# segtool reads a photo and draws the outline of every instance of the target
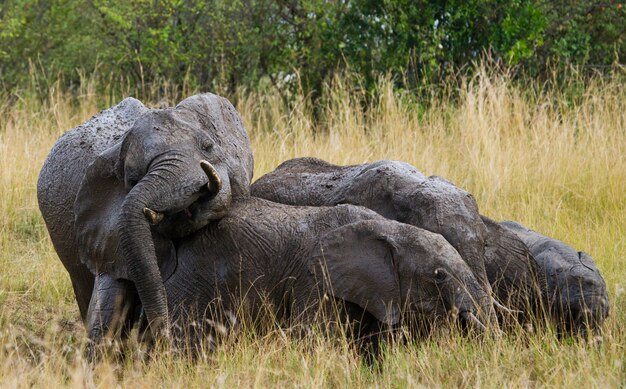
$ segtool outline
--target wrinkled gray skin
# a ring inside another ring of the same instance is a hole
[[[491,294],[491,289],[485,267],[485,250],[486,228],[478,212],[477,205],[472,195],[438,176],[426,177],[411,165],[396,161],[380,161],[368,164],[349,166],[339,166],[314,158],[298,158],[284,162],[274,171],[263,176],[253,184],[251,190],[253,195],[286,204],[295,205],[326,206],[346,203],[364,206],[387,218],[416,226],[441,235],[455,248],[470,267],[483,288],[488,299]],[[490,321],[494,311],[490,309],[480,314],[490,318],[484,321]]]
[[[505,221],[500,224],[514,233],[527,245],[537,262],[539,270],[545,277],[547,296],[547,310],[561,327],[568,332],[579,332],[584,334],[588,328],[594,330],[599,328],[609,314],[609,301],[605,282],[594,262],[590,256],[582,251],[578,251],[558,240],[540,234],[512,221]]]
[[[511,317],[518,322],[525,322],[532,316],[541,317],[543,310],[543,303],[546,297],[545,286],[546,282],[544,274],[539,269],[534,257],[526,245],[514,232],[485,216],[481,217],[487,229],[485,252],[485,268],[493,291],[498,301],[515,312],[510,316],[499,311],[501,320],[505,322]]]
[[[587,323],[596,328],[604,319],[608,311],[608,302],[604,282],[589,256],[584,253],[578,253],[563,243],[519,227],[517,231],[513,230],[511,222],[500,224],[484,216],[480,216],[485,229],[481,236],[484,243],[484,263],[485,273],[496,299],[513,311],[497,310],[501,320],[512,316],[519,321],[523,321],[534,315],[542,316],[548,303],[553,320],[563,325],[567,329],[582,329]],[[451,197],[447,182],[437,177],[425,177],[409,164],[392,161],[381,161],[370,164],[351,166],[338,166],[313,158],[300,158],[285,162],[274,171],[262,177],[251,186],[253,195],[288,204],[315,205],[330,205],[344,203],[363,205],[386,217],[441,233],[454,245],[458,238],[446,231],[459,223],[468,225],[474,222],[476,218],[471,218],[466,221],[459,217],[445,217],[449,204],[462,203],[459,199],[464,192],[457,189],[457,197]],[[584,293],[577,289],[572,291],[572,283],[579,285],[583,279]],[[581,315],[586,305],[591,314]],[[455,248],[463,254],[462,245],[457,244]],[[563,271],[573,264],[577,265],[570,271]],[[588,267],[580,266],[579,256]],[[461,205],[461,210],[474,208]],[[440,193],[440,199],[433,193]]]
[[[439,235],[408,225],[385,219],[371,210],[351,205],[341,205],[334,207],[294,207],[252,197],[233,204],[231,211],[227,216],[181,241],[177,251],[178,265],[175,272],[165,283],[175,328],[182,327],[181,332],[196,333],[209,312],[237,312],[242,300],[254,323],[258,321],[268,303],[274,320],[288,325],[310,324],[321,307],[325,313],[332,312],[331,299],[319,298],[327,294],[344,303],[344,311],[350,320],[358,321],[362,336],[375,336],[383,324],[393,326],[408,316],[422,321],[446,317],[451,310],[458,313],[458,318],[471,328],[484,329],[476,315],[479,310],[474,302],[485,300],[484,292],[470,269],[454,249]],[[185,325],[189,316],[194,323],[191,327]]]
[[[163,281],[174,271],[175,251],[172,239],[187,235],[224,216],[234,199],[248,196],[253,166],[252,153],[247,135],[237,112],[227,100],[211,93],[188,97],[174,108],[149,109],[136,99],[128,98],[63,135],[52,149],[40,173],[38,184],[39,205],[55,248],[70,276],[82,317],[87,327],[90,338],[97,341],[109,327],[119,326],[116,322],[135,320],[142,308],[152,333],[166,333],[169,327],[166,297]],[[150,209],[154,217],[148,220],[146,208]]]

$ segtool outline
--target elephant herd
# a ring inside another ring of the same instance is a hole
[[[480,214],[473,196],[438,176],[425,176],[409,164],[390,160],[343,167],[313,158],[290,159],[252,184],[254,154],[239,115],[229,101],[211,93],[189,97],[173,108],[150,109],[134,98],[126,99],[64,134],[56,143],[43,166],[37,186],[39,205],[55,249],[69,274],[77,302],[92,346],[107,336],[125,338],[134,327],[148,339],[172,339],[195,345],[210,339],[217,328],[235,324],[243,314],[254,323],[270,318],[282,326],[306,328],[314,324],[331,324],[375,345],[383,335],[402,326],[416,336],[437,327],[453,324],[465,331],[482,332],[516,323],[534,322],[552,325],[561,333],[581,334],[600,329],[609,309],[606,285],[592,259],[564,243],[542,235],[514,222],[496,222]]]

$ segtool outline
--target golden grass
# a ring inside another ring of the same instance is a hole
[[[626,88],[623,75],[607,79],[571,80],[578,95],[564,94],[543,84],[515,85],[506,74],[482,70],[475,77],[448,87],[457,88],[458,98],[435,98],[428,105],[405,93],[394,91],[390,80],[382,79],[371,110],[361,110],[362,93],[338,77],[326,93],[325,104],[315,120],[306,96],[294,96],[291,110],[274,91],[239,93],[237,106],[250,133],[255,153],[256,178],[269,171],[288,158],[313,155],[339,164],[358,163],[380,159],[395,159],[410,162],[426,174],[439,174],[474,194],[482,213],[499,220],[511,218],[593,255],[609,286],[611,310],[602,339],[558,339],[551,333],[526,333],[521,330],[502,337],[477,340],[450,334],[415,344],[393,345],[386,351],[379,370],[370,370],[344,342],[313,336],[299,342],[277,331],[262,337],[247,333],[237,334],[238,341],[227,341],[212,357],[194,362],[164,351],[148,361],[138,357],[139,351],[133,349],[125,360],[103,362],[90,369],[83,359],[83,332],[68,277],[53,251],[38,210],[35,189],[37,174],[52,144],[64,131],[90,118],[106,100],[86,81],[77,98],[53,89],[43,104],[26,97],[11,105],[0,99],[0,269],[0,387],[96,386],[100,387],[271,386],[429,386],[495,387],[514,386],[614,387],[626,384],[626,261],[623,254],[626,250]]]

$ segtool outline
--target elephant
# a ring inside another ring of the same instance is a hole
[[[338,166],[313,158],[297,158],[283,163],[272,172],[258,179],[252,186],[252,194],[267,199],[294,205],[330,205],[347,203],[365,206],[386,217],[440,233],[456,248],[465,260],[462,234],[476,217],[459,221],[459,217],[445,217],[446,213],[461,213],[447,208],[461,202],[463,191],[450,188],[451,184],[439,177],[425,177],[415,168],[405,163],[393,161],[380,161],[369,164],[350,166]],[[578,267],[575,275],[568,275],[561,270],[579,261],[575,251],[563,243],[538,234],[533,235],[524,228],[513,229],[513,222],[498,223],[479,214],[484,230],[480,228],[484,250],[484,263],[485,275],[497,300],[495,304],[501,322],[510,317],[521,323],[533,317],[540,319],[546,313],[551,312],[551,319],[566,328],[580,328],[589,323],[596,327],[605,319],[608,306],[604,282],[590,257],[583,253],[588,268]],[[567,295],[560,291],[570,289],[576,277],[587,279],[584,294],[569,291]],[[456,236],[445,229],[455,229],[464,222]],[[594,314],[583,317],[588,321],[581,320],[580,313],[590,311]],[[553,246],[548,256],[544,251]],[[461,206],[462,210],[475,208]],[[562,302],[555,302],[558,295]],[[592,309],[583,309],[584,304]]]
[[[557,329],[562,333],[578,333],[583,335],[587,334],[588,330],[597,331],[608,316],[609,312],[609,301],[605,281],[593,260],[586,252],[578,251],[563,242],[543,235],[527,228],[517,222],[511,221],[502,221],[500,225],[516,234],[530,250],[537,262],[538,268],[544,277],[546,294],[545,307],[547,312],[557,324]]]
[[[485,252],[485,266],[488,278],[497,299],[510,309],[512,314],[508,314],[498,310],[500,322],[504,324],[531,323],[534,318],[541,322],[544,312],[544,302],[547,298],[545,274],[540,269],[532,253],[523,241],[514,233],[488,217],[480,215],[487,229]]]
[[[383,328],[406,323],[411,328],[427,328],[429,323],[446,318],[452,311],[463,326],[482,331],[486,328],[478,318],[480,311],[491,308],[485,302],[484,290],[469,267],[450,244],[440,235],[409,225],[387,219],[366,208],[350,205],[326,207],[290,206],[252,197],[235,202],[225,217],[182,239],[178,242],[176,271],[165,282],[174,331],[193,345],[198,344],[197,337],[211,333],[210,328],[216,317],[223,318],[236,312],[250,315],[252,323],[258,323],[269,308],[271,319],[295,329],[323,321],[324,313],[335,312],[338,303],[341,322],[357,323],[355,334],[359,339],[371,339],[375,343]]]
[[[171,258],[175,257],[175,241],[226,215],[231,203],[240,197],[248,197],[253,168],[253,157],[248,137],[239,115],[229,101],[214,94],[207,93],[188,97],[173,108],[157,109],[146,108],[138,99],[128,98],[65,133],[54,145],[40,172],[37,188],[39,206],[55,249],[70,276],[76,300],[90,339],[97,342],[115,321],[128,322],[142,316],[148,324],[148,333],[168,335],[169,325],[165,287],[163,283],[173,271]]]
[[[343,166],[334,165],[316,158],[297,158],[282,163],[273,171],[263,176],[253,183],[251,189],[253,196],[291,205],[327,206],[345,203],[364,206],[375,211],[386,218],[413,225],[441,235],[454,247],[469,266],[485,291],[485,296],[492,299],[492,292],[485,266],[485,243],[487,230],[479,214],[477,205],[472,195],[440,177],[434,176],[426,177],[411,165],[402,162],[385,160],[363,165]],[[495,322],[492,310],[487,313],[489,323]]]

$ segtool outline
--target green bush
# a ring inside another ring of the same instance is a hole
[[[279,88],[301,88],[314,99],[320,96],[325,83],[338,71],[350,69],[369,91],[381,74],[391,74],[399,85],[409,88],[435,84],[452,72],[469,68],[485,53],[506,65],[514,65],[536,76],[544,76],[553,64],[576,65],[603,71],[622,62],[626,52],[626,9],[621,2],[514,0],[429,1],[425,0],[209,0],[5,0],[0,6],[0,83],[7,92],[33,83],[32,74],[37,74],[36,86],[43,93],[59,78],[67,89],[79,83],[81,75],[95,70],[107,87],[118,88],[122,80],[135,94],[142,95],[150,85],[162,85],[165,79],[180,88],[202,89],[228,93],[239,87],[254,87],[264,78]]]

